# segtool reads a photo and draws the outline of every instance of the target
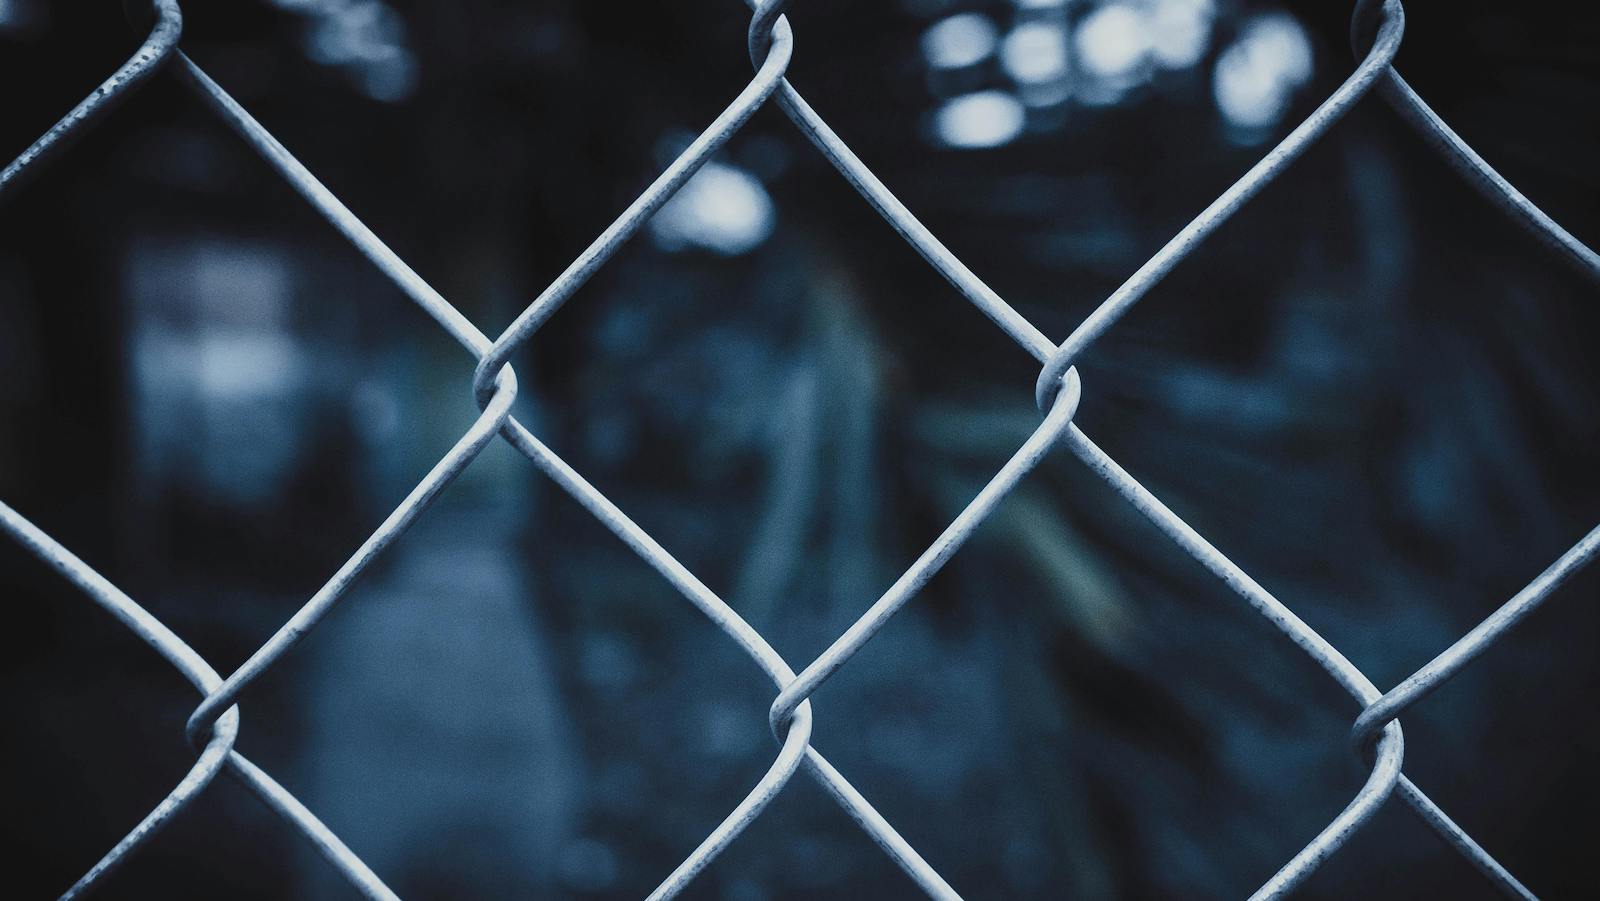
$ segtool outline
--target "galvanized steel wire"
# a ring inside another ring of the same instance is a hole
[[[1370,763],[1369,777],[1349,803],[1251,897],[1274,898],[1289,893],[1397,792],[1413,811],[1512,898],[1534,896],[1402,773],[1404,741],[1398,717],[1500,640],[1600,550],[1600,525],[1463,638],[1386,693],[1282,602],[1168,508],[1073,422],[1084,392],[1075,361],[1200,244],[1321,137],[1375,86],[1388,103],[1482,193],[1583,273],[1600,283],[1600,257],[1548,217],[1483,160],[1431,110],[1392,68],[1405,26],[1400,0],[1361,0],[1352,19],[1352,37],[1361,60],[1351,74],[1319,107],[1124,282],[1065,339],[1057,345],[980,279],[901,203],[784,77],[796,46],[782,0],[753,4],[748,45],[756,74],[726,108],[558,277],[492,340],[401,259],[177,46],[183,19],[176,0],[155,0],[155,20],[144,43],[111,77],[0,173],[0,196],[163,66],[171,66],[184,83],[371,262],[477,360],[472,389],[480,413],[472,425],[326,583],[226,679],[156,618],[12,508],[0,502],[0,527],[172,663],[203,695],[185,728],[198,756],[185,778],[62,897],[77,897],[101,882],[226,769],[308,839],[353,887],[370,899],[395,898],[379,877],[289,792],[236,751],[241,701],[252,685],[308,635],[362,573],[498,435],[601,522],[743,650],[776,686],[768,719],[779,748],[767,772],[649,897],[660,900],[678,895],[804,769],[931,898],[961,897],[812,744],[812,695],[894,617],[1052,449],[1061,443],[1128,503],[1299,647],[1358,703],[1351,742]],[[948,283],[1043,365],[1034,392],[1044,418],[1038,428],[917,560],[832,644],[797,674],[760,633],[510,413],[518,389],[510,360],[619,248],[771,98],[843,177]]]

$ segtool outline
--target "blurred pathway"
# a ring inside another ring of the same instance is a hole
[[[431,509],[390,552],[392,559],[357,588],[306,647],[313,671],[314,696],[304,700],[303,800],[406,899],[548,895],[579,785],[573,741],[550,667],[552,658],[514,542],[502,516],[486,516],[480,509]],[[309,860],[298,870],[308,875],[302,897],[349,897],[323,862]]]

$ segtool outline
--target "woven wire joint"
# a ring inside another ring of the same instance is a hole
[[[606,230],[492,341],[405,263],[178,47],[183,18],[176,0],[154,0],[155,20],[144,43],[111,77],[0,173],[0,193],[166,66],[382,272],[477,360],[472,391],[481,415],[325,585],[226,679],[165,625],[19,513],[0,501],[0,527],[115,617],[175,666],[203,696],[185,727],[198,758],[182,781],[62,897],[79,897],[104,879],[226,769],[314,845],[354,888],[370,899],[396,898],[376,874],[287,790],[236,750],[240,695],[317,625],[366,567],[499,435],[598,519],[725,633],[772,679],[777,692],[768,717],[780,750],[760,781],[651,894],[651,900],[674,897],[753,821],[802,768],[932,898],[961,897],[810,742],[813,720],[810,697],[906,605],[1043,457],[1061,443],[1165,534],[1277,627],[1360,703],[1350,741],[1372,766],[1367,781],[1344,809],[1251,897],[1276,898],[1292,890],[1397,792],[1413,811],[1508,896],[1535,897],[1402,773],[1403,739],[1398,717],[1490,647],[1600,551],[1600,525],[1478,626],[1385,694],[1336,649],[1126,472],[1073,422],[1083,391],[1073,362],[1204,239],[1270,182],[1373,88],[1488,199],[1599,284],[1600,258],[1516,191],[1429,109],[1391,66],[1405,25],[1400,0],[1358,0],[1351,35],[1361,63],[1321,105],[1122,284],[1060,344],[1053,342],[976,276],[907,210],[784,78],[795,47],[783,0],[754,3],[747,44],[756,74],[726,108]],[[561,306],[766,102],[773,101],[871,206],[965,297],[1043,366],[1034,392],[1044,419],[1031,436],[911,566],[832,644],[797,674],[753,627],[510,413],[518,386],[509,360]]]

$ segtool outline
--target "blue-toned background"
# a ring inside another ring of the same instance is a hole
[[[1086,432],[1386,689],[1470,629],[1600,520],[1600,295],[1481,200],[1376,98],[1364,103],[1164,282],[1081,361]],[[37,177],[0,198],[0,493],[229,672],[312,594],[472,421],[471,361],[170,76],[159,76]],[[1035,363],[926,266],[774,109],[763,110],[518,356],[522,419],[801,667],[871,604],[1036,426]],[[1032,475],[929,587],[817,695],[816,745],[969,898],[1242,897],[1261,883],[1344,807],[1365,776],[1345,740],[1356,706],[1309,660],[1064,453]],[[299,648],[244,698],[241,744],[406,898],[641,898],[731,809],[771,762],[770,684],[720,632],[523,458],[492,445]],[[866,162],[973,269],[1050,336],[1060,338],[1351,71],[1346,4],[1215,0],[796,0],[793,81]],[[491,335],[504,328],[749,79],[742,4],[345,0],[191,1],[183,47],[423,275]],[[6,894],[49,897],[68,886],[169,790],[192,762],[181,727],[197,699],[174,671],[36,560],[0,544]],[[1574,898],[1593,888],[1599,575],[1578,577],[1505,641],[1406,717],[1406,772],[1537,893]],[[1411,2],[1399,66],[1420,93],[1526,194],[1593,246],[1600,238],[1600,15],[1577,5]],[[105,897],[345,897],[331,869],[249,794],[223,778],[105,887]],[[909,896],[913,886],[813,784],[801,777],[690,889],[730,901]],[[138,41],[119,4],[0,0],[0,159],[16,155],[126,58]],[[1395,801],[1311,878],[1305,898],[1491,897],[1489,886]]]

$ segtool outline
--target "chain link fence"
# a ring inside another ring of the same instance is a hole
[[[934,898],[960,897],[935,869],[810,742],[815,715],[809,698],[903,608],[1050,451],[1062,445],[1160,530],[1290,639],[1358,703],[1350,744],[1370,763],[1370,775],[1350,803],[1253,894],[1260,899],[1289,893],[1368,821],[1393,794],[1507,895],[1531,899],[1532,893],[1402,773],[1404,740],[1398,717],[1491,647],[1600,550],[1599,525],[1487,619],[1385,693],[1293,611],[1164,505],[1073,423],[1084,389],[1073,362],[1199,244],[1374,90],[1477,190],[1588,277],[1600,284],[1600,257],[1540,211],[1463,142],[1412,90],[1392,67],[1405,24],[1400,0],[1359,1],[1352,22],[1352,43],[1361,62],[1315,111],[1134,273],[1061,343],[1052,341],[972,272],[905,208],[784,77],[796,41],[780,0],[755,4],[747,38],[755,75],[733,101],[599,237],[496,338],[490,339],[404,262],[179,48],[183,16],[176,0],[157,0],[150,34],[131,59],[0,173],[0,195],[161,69],[170,69],[310,204],[477,360],[472,393],[481,413],[470,428],[331,578],[239,668],[225,678],[158,619],[17,512],[0,502],[0,526],[165,657],[204,697],[187,722],[187,736],[199,755],[184,779],[63,896],[76,898],[94,888],[226,770],[306,838],[366,898],[396,897],[377,875],[283,786],[237,751],[241,695],[310,633],[364,571],[492,441],[501,437],[578,502],[682,594],[771,678],[777,693],[768,718],[779,749],[765,775],[654,890],[652,900],[676,896],[750,824],[801,770],[814,779],[918,887]],[[830,646],[797,673],[752,626],[511,413],[518,382],[508,361],[609,258],[767,102],[774,102],[866,201],[959,292],[1043,366],[1034,391],[1044,418],[1036,430],[910,567]]]

